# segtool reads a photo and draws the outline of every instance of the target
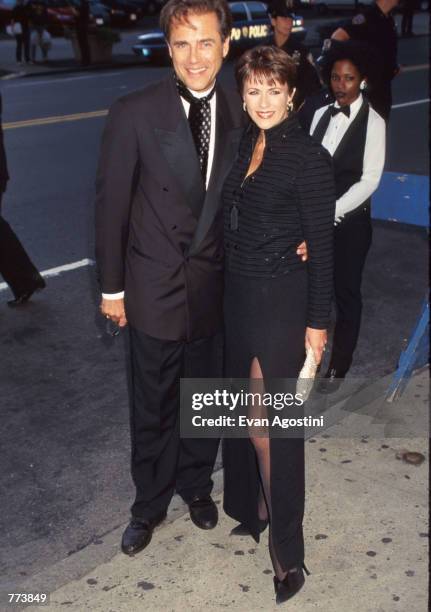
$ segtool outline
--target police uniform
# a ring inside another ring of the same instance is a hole
[[[297,65],[296,86],[296,91],[293,99],[294,109],[299,109],[303,104],[306,98],[318,92],[321,88],[321,84],[315,67],[308,59],[309,52],[306,46],[294,40],[291,34],[286,41],[279,47],[294,59]],[[274,0],[268,5],[269,14],[272,19],[278,19],[276,17],[289,18],[293,21],[295,20],[294,5],[294,0]],[[277,47],[274,33],[268,43]]]
[[[298,109],[303,105],[305,99],[315,94],[320,91],[322,87],[315,67],[311,64],[308,58],[309,51],[304,45],[289,38],[280,48],[283,50],[297,62],[296,92],[293,101],[295,108]],[[270,43],[275,45],[275,39]]]
[[[391,82],[398,70],[397,57],[397,35],[395,23],[392,15],[383,13],[375,2],[370,7],[359,14],[354,16],[350,24],[342,26],[351,39],[369,43],[377,53],[382,62],[382,71],[380,81],[375,84],[369,94],[369,99],[373,107],[384,119],[388,120],[392,103]]]

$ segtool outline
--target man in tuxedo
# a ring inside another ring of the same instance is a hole
[[[218,446],[218,439],[179,439],[179,378],[222,377],[222,293],[223,285],[221,189],[241,137],[244,116],[239,98],[234,92],[227,93],[215,79],[228,52],[231,18],[226,0],[169,0],[161,12],[161,25],[167,40],[174,70],[164,79],[117,100],[110,110],[103,137],[97,179],[96,220],[96,252],[102,292],[101,312],[122,327],[128,324],[130,336],[132,475],[136,489],[136,497],[131,509],[132,518],[123,535],[122,551],[130,556],[148,545],[155,527],[164,517],[175,489],[188,505],[192,521],[200,528],[211,529],[218,523],[217,509],[211,497],[211,477]]]
[[[14,295],[14,299],[8,301],[8,305],[12,307],[20,306],[24,304],[30,299],[34,292],[45,288],[45,281],[33,264],[15,233],[1,214],[2,197],[7,187],[7,183],[9,179],[6,156],[3,139],[2,122],[2,99],[0,94],[0,273],[11,289]]]

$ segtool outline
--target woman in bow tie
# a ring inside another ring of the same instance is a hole
[[[329,393],[338,389],[351,365],[359,334],[362,306],[361,289],[362,273],[372,236],[370,208],[371,196],[378,187],[383,170],[385,157],[385,121],[371,106],[362,94],[367,88],[371,70],[375,64],[369,50],[355,42],[337,43],[326,55],[322,73],[323,78],[332,91],[335,102],[316,111],[310,131],[314,138],[332,154],[336,188],[334,281],[337,316],[329,365],[319,390]]]

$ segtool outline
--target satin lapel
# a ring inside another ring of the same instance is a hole
[[[336,149],[334,152],[333,157],[334,161],[340,158],[343,154],[345,150],[349,145],[349,141],[352,135],[360,126],[365,115],[368,115],[368,111],[369,107],[367,102],[364,100],[361,107],[356,116],[346,131]]]
[[[190,254],[197,251],[199,245],[208,232],[221,205],[221,193],[224,181],[231,167],[237,153],[243,131],[243,127],[235,127],[232,118],[227,101],[222,90],[218,86],[217,90],[216,113],[216,130],[214,155],[210,178],[202,211],[189,251]]]
[[[199,218],[204,192],[204,187],[196,150],[185,113],[173,79],[167,82],[168,89],[165,101],[164,110],[161,114],[163,118],[163,127],[155,127],[154,131],[161,148],[164,157],[188,205],[197,219]]]

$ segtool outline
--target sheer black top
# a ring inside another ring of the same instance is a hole
[[[325,149],[309,137],[299,125],[297,118],[293,115],[274,127],[265,131],[266,142],[263,160],[257,170],[245,180],[245,178],[259,130],[254,123],[250,124],[241,141],[238,156],[226,180],[223,191],[224,219],[225,267],[228,272],[256,278],[275,278],[305,267],[309,270],[309,288],[307,326],[323,330],[328,327],[333,279],[333,230],[335,206],[335,192],[331,158]],[[308,262],[304,264],[296,253],[296,248],[304,239],[308,244]]]

